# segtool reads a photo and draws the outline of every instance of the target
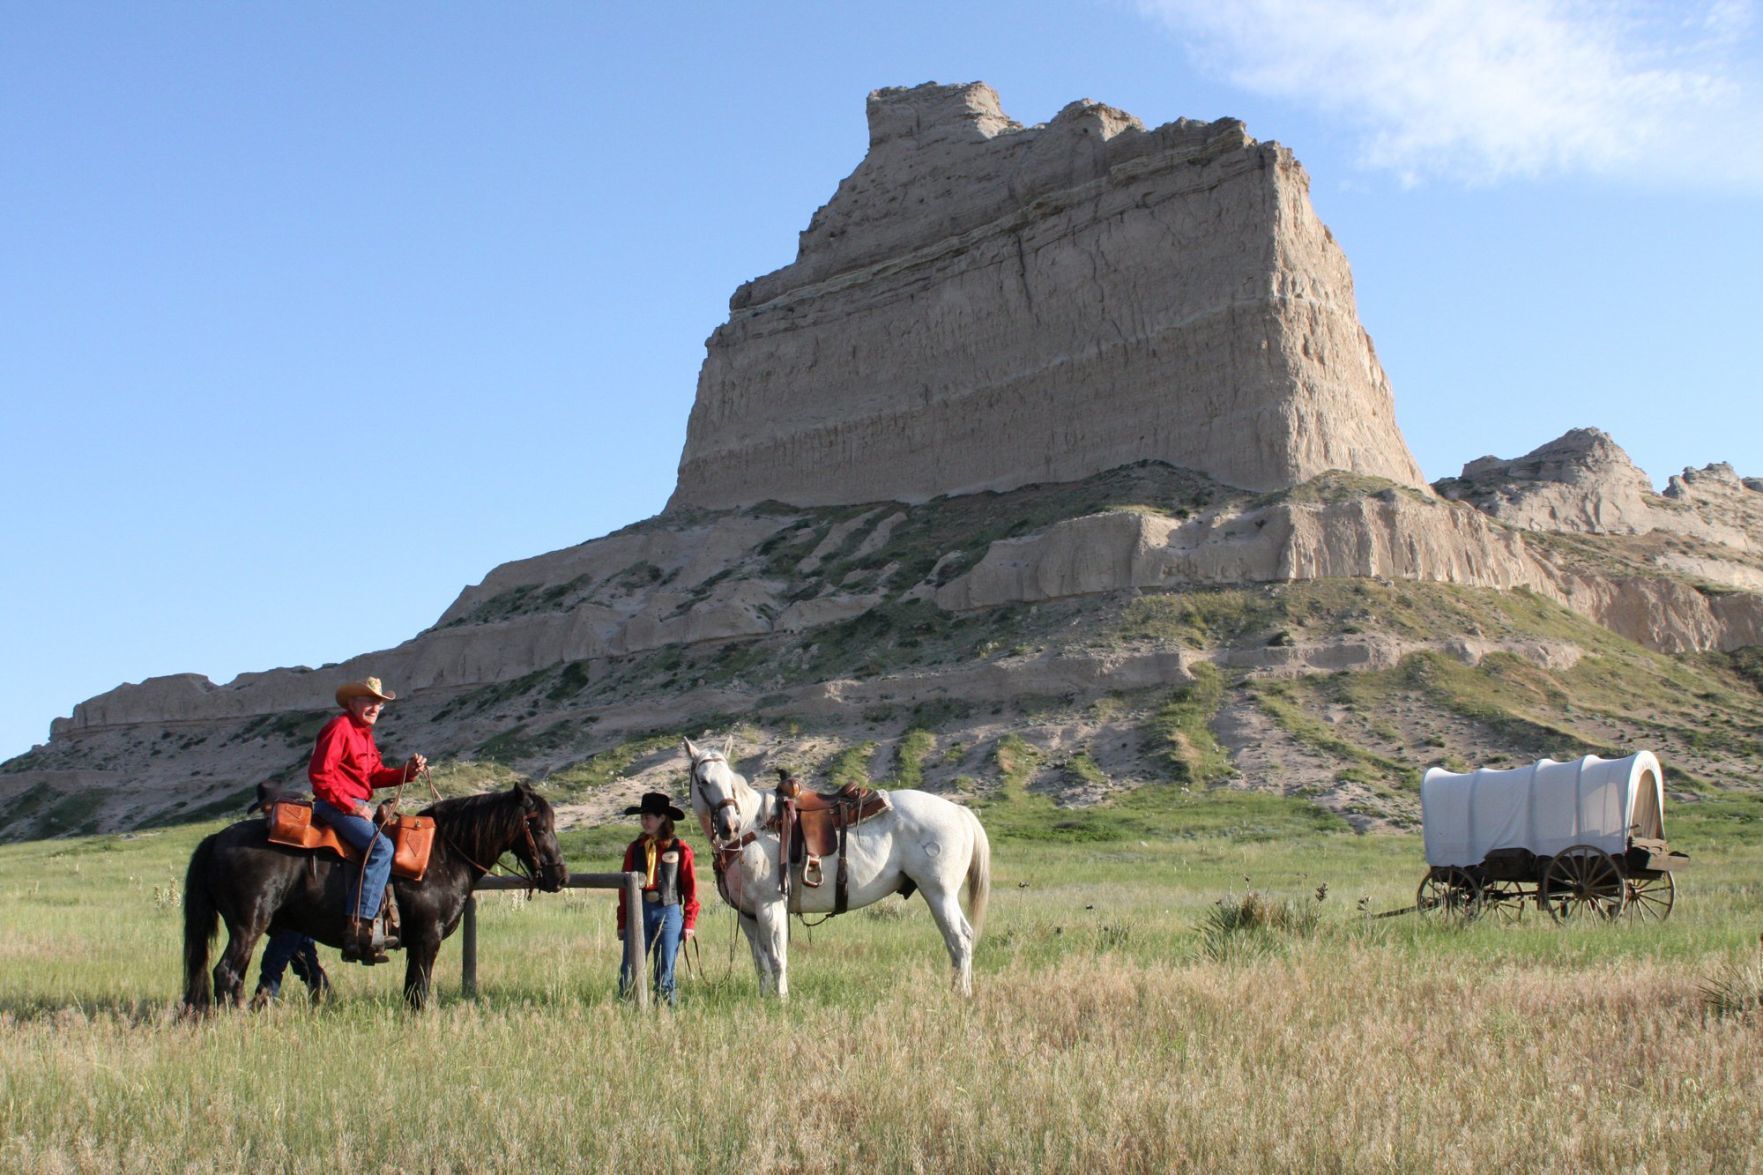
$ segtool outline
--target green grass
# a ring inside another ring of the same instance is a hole
[[[1066,764],[1066,770],[1073,779],[1092,788],[1107,786],[1110,782],[1106,774],[1087,751],[1081,750],[1071,754]]]
[[[1422,868],[1418,836],[1330,833],[1299,805],[1217,788],[1185,794],[1173,786],[1141,789],[1115,806],[1114,832],[1140,820],[1146,833],[1079,841],[1012,835],[1007,812],[990,808],[995,884],[971,1002],[943,990],[944,953],[921,901],[891,899],[794,937],[789,1005],[762,1004],[729,915],[706,890],[701,975],[686,976],[680,1010],[641,1016],[615,999],[611,895],[590,891],[481,898],[478,1001],[460,997],[458,940],[443,945],[434,1010],[411,1017],[397,998],[401,968],[346,968],[324,949],[340,998],[314,1011],[300,1002],[188,1024],[175,1021],[182,872],[192,845],[214,824],[0,847],[0,1163],[13,1170],[236,1168],[621,1169],[653,1161],[659,1129],[672,1165],[1034,1171],[1124,1165],[1256,1169],[1618,1166],[1638,1153],[1669,1169],[1731,1166],[1756,1145],[1763,1091],[1756,1067],[1755,933],[1763,918],[1763,797],[1734,795],[1669,809],[1673,841],[1695,855],[1669,923],[1556,927],[1544,919],[1455,929],[1374,914],[1408,905]],[[573,869],[612,869],[631,829],[623,821],[564,837]],[[771,1054],[791,1057],[791,1088],[814,1089],[815,1115],[752,1084]],[[1015,790],[1033,773],[1035,755],[1018,741],[998,757]],[[1563,1072],[1577,1088],[1572,1129],[1562,1127]]]
[[[1763,691],[1763,647],[1749,646],[1733,651],[1726,655],[1727,666],[1739,677],[1754,688]]]
[[[1286,617],[1277,597],[1256,589],[1210,589],[1142,595],[1129,601],[1115,629],[1116,638],[1125,641],[1142,641],[1196,648],[1210,648],[1235,643],[1252,634],[1266,630]]]

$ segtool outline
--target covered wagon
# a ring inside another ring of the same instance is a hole
[[[1465,919],[1487,914],[1516,919],[1532,900],[1559,922],[1586,914],[1610,920],[1626,911],[1635,917],[1665,919],[1675,904],[1673,872],[1688,856],[1670,851],[1664,834],[1662,772],[1656,756],[1646,750],[1622,759],[1584,758],[1563,763],[1547,759],[1516,769],[1454,773],[1437,767],[1427,771],[1420,786],[1427,873],[1420,885],[1415,906],[1424,914]]]

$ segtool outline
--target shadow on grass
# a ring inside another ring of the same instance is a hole
[[[0,1025],[46,1023],[61,1027],[83,1026],[93,1021],[113,1021],[133,1027],[159,1027],[178,1019],[182,1006],[174,999],[118,996],[67,999],[45,996],[0,999]]]

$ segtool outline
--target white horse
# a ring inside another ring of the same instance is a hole
[[[911,886],[922,892],[945,941],[959,991],[971,995],[972,956],[985,916],[990,887],[989,838],[972,811],[935,795],[915,790],[892,790],[892,809],[850,827],[846,847],[849,909],[870,905]],[[691,763],[692,807],[713,848],[736,854],[724,870],[724,897],[737,911],[753,955],[761,993],[787,997],[787,941],[789,913],[831,913],[835,900],[832,883],[811,887],[801,884],[799,867],[789,886],[788,909],[779,885],[780,836],[767,826],[779,805],[775,794],[761,794],[728,764],[732,738],[722,751],[701,749],[688,738],[683,742]],[[839,864],[836,852],[825,859],[824,876],[830,880]],[[967,884],[968,915],[964,917],[958,895],[963,879]]]

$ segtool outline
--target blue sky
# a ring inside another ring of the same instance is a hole
[[[790,262],[798,233],[864,153],[864,94],[878,86],[987,80],[1020,122],[1042,122],[1080,96],[1112,103],[1150,123],[1231,115],[1292,148],[1311,172],[1313,201],[1346,249],[1409,444],[1433,480],[1486,453],[1517,455],[1578,425],[1606,428],[1656,480],[1719,459],[1762,477],[1755,275],[1763,270],[1763,35],[1750,0],[1617,3],[1574,0],[1186,0],[850,4],[41,4],[0,0],[0,666],[0,758],[46,739],[49,719],[122,682],[193,670],[223,682],[242,671],[334,661],[409,638],[498,563],[581,542],[660,511],[671,488],[704,345],[736,284]]]

